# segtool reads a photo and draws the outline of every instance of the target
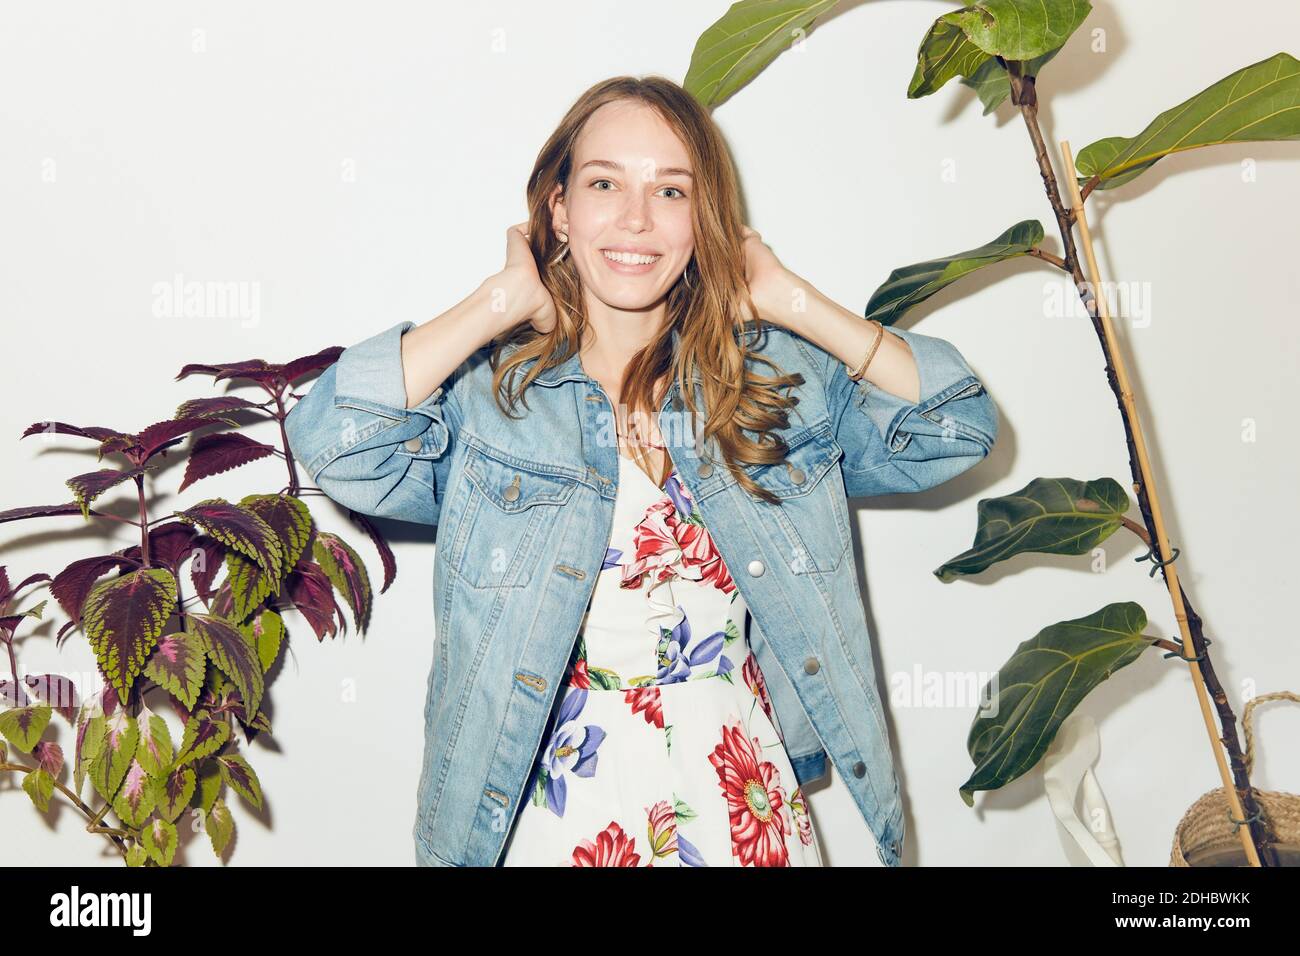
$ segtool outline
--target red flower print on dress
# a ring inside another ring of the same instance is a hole
[[[664,729],[663,711],[660,690],[657,686],[628,688],[624,692],[625,701],[631,706],[633,714],[643,713],[646,722],[660,729]]]
[[[722,728],[722,742],[716,745],[709,759],[717,772],[720,786],[728,802],[733,852],[743,866],[789,866],[788,851],[785,840],[790,831],[783,811],[785,800],[778,769],[772,762],[761,760],[761,748],[756,737],[751,742],[738,722],[734,720]]]
[[[677,851],[677,819],[674,807],[666,800],[661,800],[646,809],[648,817],[648,835],[653,858],[661,858]]]
[[[746,658],[742,667],[742,676],[753,694],[758,698],[769,721],[773,720],[772,709],[763,674],[754,655],[750,653]],[[782,739],[779,731],[778,727],[778,737]]]
[[[609,825],[597,835],[595,841],[584,840],[573,851],[571,865],[577,867],[635,867],[640,865],[640,855],[636,853],[634,839],[626,834],[616,821],[612,821]]]
[[[813,840],[811,819],[807,804],[800,787],[796,787],[790,798],[790,806],[800,840],[803,845],[811,845]]]
[[[682,519],[675,504],[666,496],[647,508],[643,518],[633,530],[634,552],[630,561],[622,565],[621,588],[639,589],[647,575],[652,575],[657,582],[675,577],[708,583],[728,594],[735,589],[734,582],[709,533],[702,524]]]
[[[585,689],[590,689],[591,685],[587,669],[587,661],[584,656],[574,663],[569,683],[572,686]]]

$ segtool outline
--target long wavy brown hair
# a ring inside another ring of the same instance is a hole
[[[519,402],[528,407],[524,392],[539,374],[569,359],[579,348],[587,319],[579,274],[553,230],[548,202],[557,185],[567,193],[575,142],[588,119],[602,104],[633,99],[654,108],[685,145],[693,168],[692,213],[695,243],[693,256],[669,293],[662,333],[632,357],[625,373],[620,400],[628,410],[629,421],[646,414],[654,422],[664,394],[653,395],[655,384],[675,377],[688,411],[683,420],[693,422],[691,441],[704,445],[713,439],[737,482],[752,495],[774,503],[778,498],[757,484],[743,468],[744,464],[768,465],[784,461],[790,449],[772,429],[788,427],[788,411],[799,399],[779,390],[805,383],[802,374],[785,375],[776,364],[748,346],[755,325],[746,321],[743,304],[756,316],[745,278],[741,213],[736,176],[726,143],[708,112],[677,83],[659,75],[615,77],[596,84],[578,98],[539,153],[527,187],[530,244],[542,282],[554,299],[558,321],[551,331],[541,334],[525,321],[499,339],[490,359],[497,402],[509,417]],[[698,372],[707,417],[701,430],[691,371]],[[759,376],[746,361],[761,362],[777,374]],[[648,457],[635,445],[629,450],[649,474]],[[519,382],[520,366],[534,358],[538,360]],[[680,332],[680,348],[673,354],[673,330]],[[757,433],[757,440],[746,436],[744,429]]]

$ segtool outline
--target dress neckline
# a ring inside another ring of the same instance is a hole
[[[663,494],[667,494],[666,484],[668,479],[665,480],[665,485],[661,486],[656,484],[645,471],[641,469],[634,459],[618,451],[617,456],[620,461],[620,469],[626,463],[627,468],[641,475],[651,486],[656,488],[659,493]],[[675,472],[675,468],[669,471],[669,480]]]

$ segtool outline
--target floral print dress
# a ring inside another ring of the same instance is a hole
[[[613,533],[558,699],[505,849],[502,866],[823,866],[809,811],[794,775],[756,658],[751,653],[745,629],[747,609],[688,492],[674,470],[662,489],[631,459],[621,453]]]

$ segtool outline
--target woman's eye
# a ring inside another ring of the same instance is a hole
[[[612,181],[607,179],[599,179],[591,182],[589,187],[602,191],[610,191],[614,185]],[[678,194],[667,198],[685,198],[686,194],[679,187],[671,186],[665,186],[660,191],[670,190]],[[601,184],[607,185],[611,189],[601,189]]]

